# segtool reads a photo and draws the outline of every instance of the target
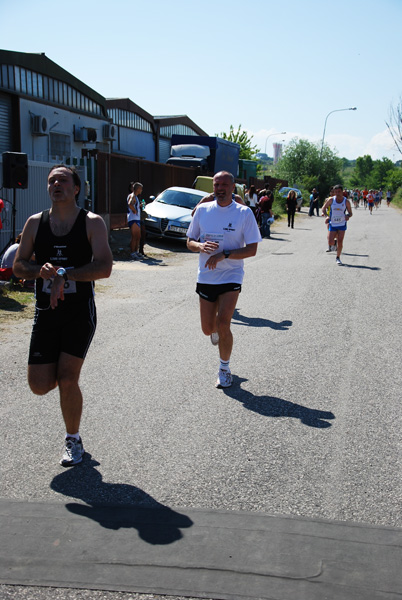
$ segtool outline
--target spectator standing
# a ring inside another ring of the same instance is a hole
[[[250,207],[254,214],[255,214],[258,201],[258,197],[256,189],[254,185],[251,185],[248,192],[247,192],[245,196],[246,204]]]
[[[270,226],[273,221],[273,217],[272,208],[274,199],[273,194],[271,190],[265,190],[259,200],[258,205],[259,210],[260,214],[260,223],[261,237],[270,239],[271,235],[270,230]]]
[[[309,215],[310,217],[314,216],[314,210],[316,210],[316,215],[319,216],[319,195],[315,187],[313,189],[310,196],[310,202]]]
[[[290,190],[287,196],[286,204],[286,208],[288,217],[288,227],[294,228],[294,221],[297,205],[297,198],[296,193],[294,190]]]
[[[141,194],[143,187],[141,183],[137,182],[131,182],[129,188],[130,193],[127,198],[127,221],[131,236],[130,245],[131,257],[134,260],[143,258],[139,252],[139,248],[141,236],[141,210],[140,201],[138,196]]]

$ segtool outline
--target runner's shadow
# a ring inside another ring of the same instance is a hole
[[[60,494],[80,499],[87,504],[73,503],[67,503],[65,508],[72,513],[94,520],[102,527],[115,530],[122,528],[130,528],[137,529],[140,538],[150,544],[157,545],[166,545],[175,542],[183,537],[181,529],[191,527],[193,523],[189,517],[161,504],[141,489],[128,484],[117,484],[103,482],[101,473],[94,468],[100,464],[91,458],[90,453],[85,453],[82,463],[55,476],[50,485],[51,489]]]
[[[369,257],[369,255],[365,255],[349,253],[342,252],[343,257],[344,256],[348,256],[363,257]]]
[[[240,314],[238,308],[236,308],[233,315],[233,324],[245,325],[252,327],[268,327],[272,329],[282,331],[286,331],[292,326],[293,322],[288,320],[282,321],[278,323],[270,320],[258,317],[248,317]]]
[[[363,265],[354,265],[343,263],[342,266],[348,268],[361,269],[365,269],[367,270],[378,271],[382,269],[378,267],[371,267]]]
[[[332,412],[313,409],[279,398],[270,396],[255,396],[251,393],[241,388],[240,384],[248,380],[233,375],[233,383],[232,387],[223,389],[224,393],[228,396],[242,403],[246,409],[266,417],[276,418],[279,417],[285,417],[298,419],[306,426],[323,429],[328,428],[332,425],[328,420],[336,419]]]

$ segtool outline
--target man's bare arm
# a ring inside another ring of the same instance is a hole
[[[91,281],[103,278],[108,278],[111,273],[113,262],[113,257],[109,246],[106,226],[103,220],[100,216],[93,213],[88,213],[87,218],[87,228],[88,238],[92,248],[93,260],[85,265],[69,270],[67,274],[69,279],[80,282]]]
[[[16,276],[20,278],[29,280],[36,279],[40,276],[41,265],[32,264],[30,261],[34,251],[34,242],[39,225],[41,214],[37,214],[30,217],[25,224],[22,234],[20,243],[15,256],[13,267],[13,271]]]

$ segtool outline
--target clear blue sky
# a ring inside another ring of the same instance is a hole
[[[47,0],[0,0],[1,49],[27,52],[45,52],[48,57],[105,97],[128,97],[152,115],[187,115],[211,135],[242,125],[263,152],[267,136],[274,132],[287,131],[287,136],[270,136],[266,152],[272,156],[272,142],[298,137],[321,141],[326,115],[333,110],[357,106],[357,111],[337,112],[328,118],[325,141],[342,156],[352,159],[368,153],[374,158],[401,159],[385,126],[391,104],[396,104],[402,95],[401,53],[402,0],[281,0],[203,0],[199,3],[180,0],[97,0],[72,1],[56,4]]]

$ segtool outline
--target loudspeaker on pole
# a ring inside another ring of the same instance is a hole
[[[5,152],[2,154],[3,166],[3,187],[11,189],[26,189],[28,186],[28,159],[27,154],[14,152]]]

